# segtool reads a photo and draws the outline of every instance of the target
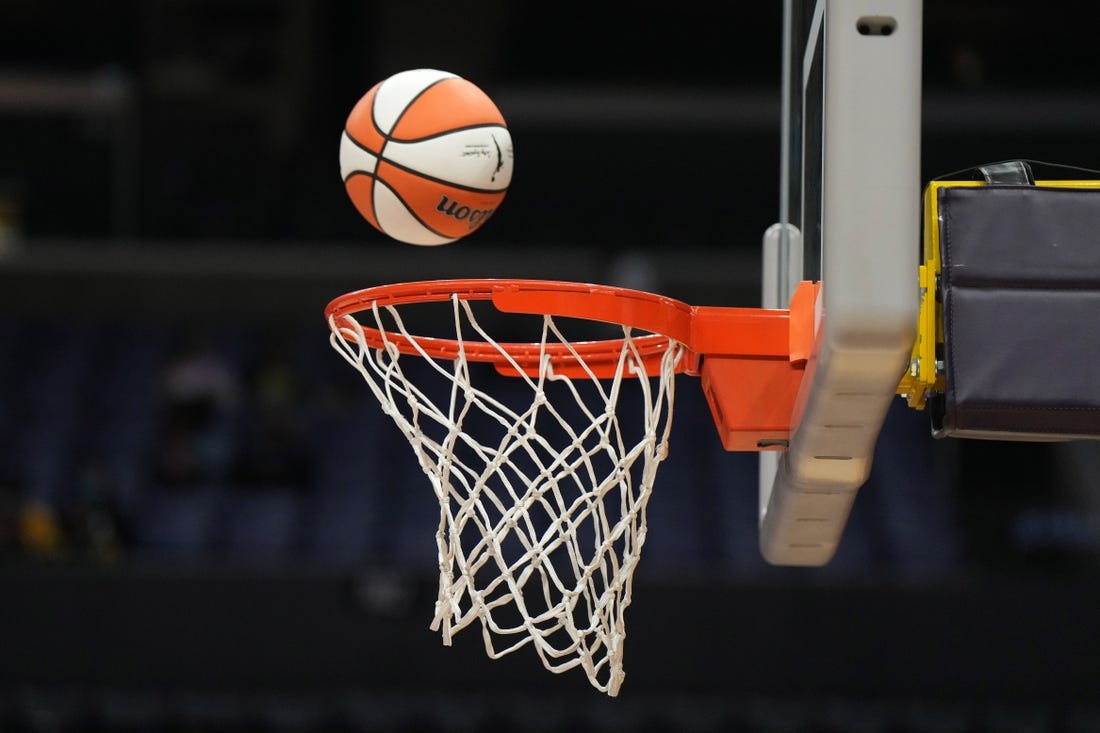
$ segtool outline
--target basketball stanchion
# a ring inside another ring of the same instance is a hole
[[[675,374],[698,375],[724,446],[729,450],[779,450],[789,437],[795,400],[812,344],[816,285],[801,283],[788,310],[693,306],[659,295],[603,285],[533,280],[474,279],[415,282],[364,289],[334,299],[325,310],[333,346],[363,377],[382,408],[409,441],[440,503],[440,521],[436,530],[440,580],[432,626],[449,646],[455,633],[478,621],[488,656],[498,658],[530,644],[552,673],[581,667],[595,688],[617,696],[624,678],[625,615],[647,530],[646,510],[660,462],[666,457],[674,403]],[[575,340],[570,329],[587,320],[617,324],[614,339]],[[418,336],[406,323],[435,303],[432,324],[447,324],[444,334]],[[516,331],[521,323],[532,330],[530,341],[501,341],[489,336],[489,327]]]

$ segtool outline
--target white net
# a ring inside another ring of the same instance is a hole
[[[411,335],[395,307],[375,305],[358,316],[382,333],[382,347],[372,348],[357,318],[349,315],[330,321],[333,346],[362,374],[376,398],[408,439],[439,500],[441,514],[437,534],[440,583],[432,629],[440,631],[446,646],[457,632],[480,620],[487,655],[495,659],[531,644],[548,670],[558,673],[580,666],[594,687],[614,697],[623,683],[624,614],[631,601],[632,579],[646,535],[646,508],[659,462],[665,457],[673,407],[675,370],[684,348],[671,339],[661,358],[660,378],[648,377],[630,330],[624,327],[616,377],[597,379],[551,316],[542,317],[537,374],[500,378],[489,365],[472,362],[463,347],[454,360],[431,358]],[[463,345],[465,332],[496,349],[509,364],[521,371],[507,351],[481,328],[468,302],[452,295],[454,336]],[[584,377],[556,375],[547,348],[562,344],[581,364]],[[389,332],[413,343],[417,354],[403,356]],[[484,376],[493,395],[473,384]]]

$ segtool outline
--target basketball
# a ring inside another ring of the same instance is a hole
[[[512,178],[513,150],[510,133],[497,106],[478,86],[452,73],[431,69],[416,69],[399,72],[374,85],[354,106],[347,119],[340,146],[340,171],[349,197],[360,214],[378,230],[398,241],[418,245],[441,245],[468,236],[485,224],[503,200]]]

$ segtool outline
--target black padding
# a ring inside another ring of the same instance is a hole
[[[1099,190],[1042,188],[1028,186],[948,187],[939,190],[940,236],[944,325],[944,365],[947,387],[942,403],[933,407],[933,418],[938,434],[955,436],[1041,438],[1100,437],[1100,194]]]

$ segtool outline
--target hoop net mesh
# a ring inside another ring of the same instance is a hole
[[[466,360],[465,335],[492,346],[518,372],[522,371],[506,350],[483,330],[468,302],[452,294],[450,301],[459,355],[451,361],[430,357],[408,331],[396,306],[386,305],[330,320],[331,344],[364,378],[377,400],[409,441],[439,501],[440,519],[436,535],[440,580],[432,629],[439,631],[446,646],[458,632],[479,620],[487,655],[496,659],[531,644],[548,670],[558,673],[580,666],[594,687],[614,697],[623,682],[624,614],[631,601],[632,579],[646,535],[646,508],[659,463],[666,455],[674,401],[674,373],[684,347],[671,339],[661,356],[660,377],[647,377],[629,328],[624,327],[616,377],[597,379],[549,314],[542,317],[538,374],[501,378],[491,366]],[[582,365],[584,377],[556,375],[546,349],[550,344],[563,344]],[[382,333],[381,347],[371,347],[359,319]],[[401,354],[395,334],[406,339],[417,353]],[[474,383],[480,377],[497,396]]]

